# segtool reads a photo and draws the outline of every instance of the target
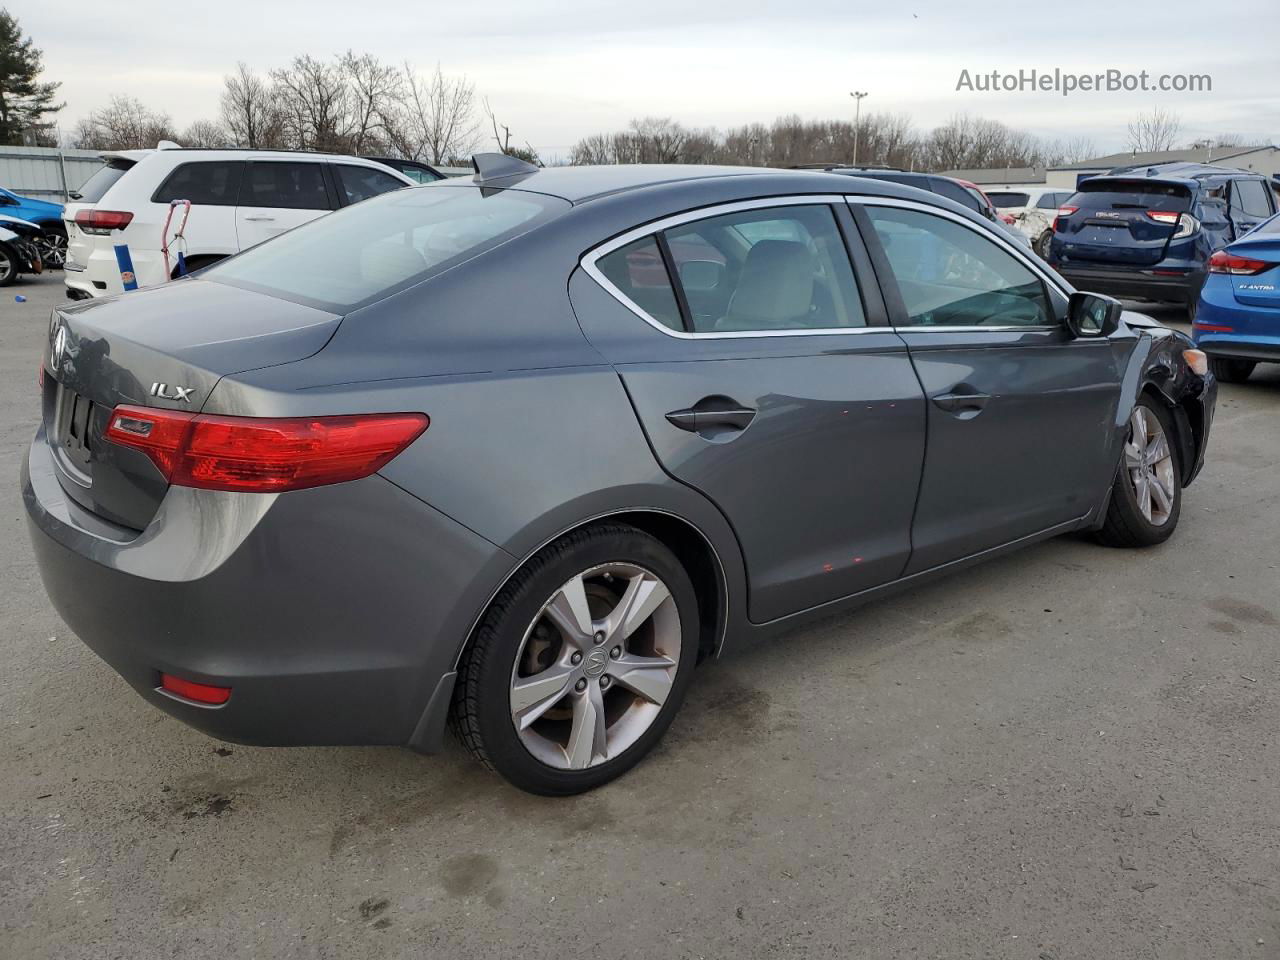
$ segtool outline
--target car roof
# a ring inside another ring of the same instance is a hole
[[[1205,179],[1221,177],[1246,177],[1264,179],[1263,175],[1249,170],[1195,162],[1178,161],[1158,164],[1124,166],[1115,168],[1100,176],[1088,179],[1122,179],[1127,180],[1144,179],[1181,184],[1193,187],[1197,186]]]
[[[500,188],[507,187],[559,197],[576,205],[596,199],[668,184],[692,183],[698,181],[719,182],[748,179],[758,186],[760,195],[795,193],[861,193],[919,200],[920,190],[868,176],[858,176],[858,189],[852,189],[847,176],[827,171],[703,165],[628,164],[624,165],[576,166],[541,168],[535,172],[485,179],[482,186]],[[424,185],[424,190],[477,182],[470,177]]]

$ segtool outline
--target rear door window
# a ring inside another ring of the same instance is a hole
[[[862,302],[840,231],[830,208],[823,205],[797,205],[737,212],[673,227],[664,234],[681,291],[689,309],[691,330],[701,333],[801,329],[836,329],[866,326]]]
[[[918,211],[877,205],[865,206],[893,272],[911,325],[924,326],[1042,326],[1056,322],[1042,279],[1019,260],[973,229],[946,218]]]
[[[324,164],[318,162],[256,161],[250,164],[248,174],[240,194],[239,205],[245,207],[323,210],[332,209],[324,175]]]
[[[1231,191],[1231,205],[1233,212],[1241,212],[1251,218],[1259,219],[1270,216],[1273,211],[1270,204],[1265,185],[1260,180],[1243,179],[1233,181]]]
[[[181,164],[173,170],[152,196],[152,202],[168,203],[174,200],[188,200],[193,204],[235,206],[237,202],[245,164],[243,161],[206,161]]]
[[[406,186],[403,182],[388,173],[373,168],[346,164],[333,164],[332,168],[336,175],[339,193],[344,205],[358,202]]]

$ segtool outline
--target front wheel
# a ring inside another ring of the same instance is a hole
[[[1211,371],[1218,380],[1228,383],[1237,384],[1245,382],[1252,373],[1256,366],[1256,361],[1215,357],[1210,357],[1209,362]]]
[[[19,258],[17,253],[9,243],[0,242],[0,287],[12,284],[17,278],[19,274]]]
[[[1171,536],[1178,523],[1182,491],[1180,467],[1172,418],[1168,410],[1147,397],[1142,397],[1136,404],[1130,416],[1122,463],[1116,477],[1104,524],[1095,536],[1102,544],[1119,547],[1144,547],[1162,543]]]
[[[568,795],[591,789],[620,776],[657,744],[681,704],[696,660],[699,622],[697,599],[688,575],[672,552],[652,536],[629,526],[610,524],[590,527],[561,538],[536,555],[500,593],[486,613],[460,665],[451,718],[453,728],[472,755],[521,789],[545,795]]]

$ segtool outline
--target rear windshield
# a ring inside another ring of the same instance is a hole
[[[1121,210],[1128,209],[1184,212],[1190,209],[1190,192],[1183,185],[1144,181],[1126,182],[1109,180],[1100,182],[1085,182],[1068,203],[1089,210]]]
[[[394,293],[529,230],[568,209],[570,204],[562,199],[511,190],[482,190],[471,185],[412,187],[387,193],[319,218],[246,251],[207,270],[203,277],[343,314]]]
[[[1030,199],[1028,194],[1016,192],[987,191],[987,196],[997,208],[1002,209],[1008,208],[1023,207],[1027,205]]]
[[[105,162],[104,166],[89,177],[79,189],[70,195],[73,200],[84,202],[96,202],[131,168],[135,165],[135,161],[123,158],[113,158]]]

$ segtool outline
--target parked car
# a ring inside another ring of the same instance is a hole
[[[40,274],[43,268],[40,250],[44,234],[41,227],[34,223],[6,215],[0,215],[0,286],[10,285],[23,274]]]
[[[62,219],[63,205],[20,195],[0,187],[0,215],[14,218],[34,224],[40,228],[40,233],[36,240],[36,252],[45,267],[60,268],[65,258],[66,236]]]
[[[185,231],[185,262],[188,270],[197,270],[328,212],[416,181],[379,163],[355,157],[299,152],[167,148],[107,156],[108,163],[84,185],[67,209],[68,261],[64,270],[68,296],[76,300],[121,293],[124,288],[114,246],[127,243],[139,286],[159,284],[176,276],[176,251],[166,267],[161,238],[172,200],[190,200],[192,205]]]
[[[1212,254],[1276,212],[1276,199],[1263,176],[1247,171],[1194,163],[1169,163],[1115,172],[1086,180],[1057,213],[1048,261],[1072,283],[1118,296],[1184,304],[1193,320]]]
[[[985,190],[986,194],[998,210],[1020,231],[1029,238],[1036,253],[1047,258],[1049,245],[1053,232],[1053,224],[1059,207],[1066,204],[1075,191],[1041,185],[1023,186]]]
[[[1206,281],[1200,293],[1199,308],[1192,328],[1194,341],[1208,354],[1210,366],[1218,379],[1235,384],[1246,381],[1259,362],[1280,363],[1280,215],[1263,222],[1243,237],[1210,256]]]
[[[452,179],[380,196],[316,221],[181,281],[111,300],[66,305],[55,310],[42,365],[43,419],[23,469],[24,500],[42,579],[62,619],[152,704],[221,739],[263,744],[402,744],[434,751],[449,721],[474,756],[526,790],[557,795],[586,790],[624,773],[661,738],[683,699],[696,662],[1068,530],[1093,532],[1103,543],[1134,547],[1166,541],[1178,523],[1182,490],[1201,470],[1217,386],[1188,338],[1097,296],[1078,292],[966,206],[875,178],[699,166],[532,167],[510,157],[481,156],[472,182]]]
[[[997,225],[1006,236],[1023,246],[1031,246],[1022,233],[1001,221],[995,208],[980,188],[972,183],[935,174],[879,168],[829,166],[821,168],[826,172],[848,176],[869,177],[913,187],[943,196],[958,203]]]
[[[428,183],[443,179],[447,176],[428,164],[419,161],[400,158],[369,156],[363,158],[391,168],[401,173],[410,179],[419,183]]]

